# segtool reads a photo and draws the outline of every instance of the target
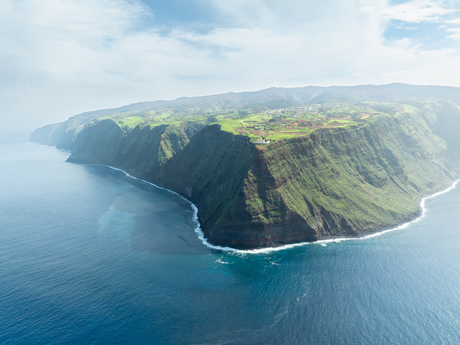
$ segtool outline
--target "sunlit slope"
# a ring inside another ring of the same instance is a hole
[[[447,142],[432,132],[446,105],[426,101],[418,106],[399,105],[392,114],[378,113],[349,125],[315,128],[308,134],[278,140],[269,144],[255,144],[250,135],[236,134],[222,128],[219,123],[210,125],[199,121],[191,121],[168,125],[136,127],[126,133],[120,124],[110,119],[98,121],[86,127],[79,135],[70,161],[76,162],[106,164],[122,168],[133,174],[183,194],[197,204],[203,230],[212,243],[242,248],[262,247],[341,236],[355,236],[389,227],[412,218],[418,213],[417,198],[446,186],[457,176],[456,169],[448,160],[449,152]],[[425,119],[432,119],[429,125]]]
[[[216,126],[209,127],[197,134],[186,148],[165,165],[159,183],[185,194],[188,190],[191,198],[200,206],[200,218],[206,234],[212,243],[242,248],[261,247],[340,236],[353,236],[374,231],[400,223],[413,217],[418,213],[417,197],[447,186],[457,174],[445,166],[446,144],[415,114],[405,113],[395,116],[383,116],[363,126],[318,130],[309,136],[284,140],[257,148],[252,146],[247,138],[223,132]]]
[[[344,236],[356,236],[381,230],[414,218],[419,212],[417,198],[446,187],[459,176],[460,146],[460,108],[454,101],[432,97],[409,97],[394,91],[400,89],[416,90],[410,86],[395,85],[382,87],[327,88],[330,92],[317,96],[308,103],[279,108],[224,108],[223,98],[210,96],[221,108],[188,107],[199,100],[189,99],[179,108],[146,109],[122,113],[112,113],[78,122],[76,117],[63,124],[51,125],[54,129],[47,142],[73,151],[68,161],[111,165],[184,195],[199,207],[198,215],[204,232],[211,243],[239,248],[255,248]],[[451,99],[455,99],[458,89],[448,88]],[[270,89],[273,95],[286,95],[278,89]],[[259,92],[257,101],[262,102],[266,94]],[[74,130],[63,130],[73,126]]]

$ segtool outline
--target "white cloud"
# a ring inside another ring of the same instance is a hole
[[[382,12],[386,19],[393,20],[399,20],[410,23],[433,22],[438,22],[441,17],[456,11],[453,9],[447,9],[443,7],[441,2],[437,1],[423,0],[414,0],[409,2],[385,8]]]
[[[460,18],[456,18],[452,20],[449,20],[445,21],[445,23],[450,24],[460,24]]]
[[[460,28],[451,28],[446,30],[450,33],[451,33],[448,37],[453,39],[457,41],[460,41]]]
[[[321,2],[294,0],[284,2],[255,0],[250,2],[216,0],[209,4],[235,25],[224,28],[217,28],[207,33],[190,32],[176,27],[167,34],[156,29],[154,16],[139,2],[119,0],[4,0],[0,20],[0,115],[10,119],[17,117],[16,123],[28,122],[32,127],[63,119],[82,111],[117,106],[139,101],[172,98],[232,91],[254,90],[274,86],[334,85],[375,84],[398,82],[425,84],[459,85],[460,73],[456,67],[460,55],[458,49],[426,51],[409,39],[386,42],[383,36],[392,7],[388,7],[387,0],[325,0]],[[430,20],[443,12],[438,9],[418,15],[416,20]],[[451,31],[453,37],[458,33]]]

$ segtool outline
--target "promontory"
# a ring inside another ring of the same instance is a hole
[[[340,237],[360,236],[392,227],[415,218],[420,213],[418,201],[423,196],[445,188],[460,176],[460,88],[390,84],[380,86],[273,88],[256,92],[232,93],[167,101],[143,102],[119,108],[96,111],[73,116],[64,122],[39,128],[32,133],[30,140],[72,151],[68,162],[108,165],[122,169],[135,176],[181,194],[197,206],[200,224],[206,238],[211,244],[242,249],[270,247],[293,243]]]

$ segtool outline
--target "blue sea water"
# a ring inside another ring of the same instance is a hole
[[[367,239],[311,244],[279,251],[255,254],[223,252],[205,247],[195,232],[194,211],[188,202],[176,195],[130,178],[122,172],[105,167],[64,163],[68,154],[51,147],[25,143],[0,146],[0,344],[427,344],[460,344],[460,187],[426,201],[427,216],[404,229]]]

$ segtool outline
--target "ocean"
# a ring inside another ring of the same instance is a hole
[[[132,178],[120,171],[106,167],[65,163],[68,153],[53,148],[30,143],[0,144],[0,344],[411,344],[460,344],[460,186],[426,200],[424,217],[397,230],[361,239],[319,242],[272,251],[240,252],[224,251],[208,247],[201,240],[193,206],[178,195]]]

